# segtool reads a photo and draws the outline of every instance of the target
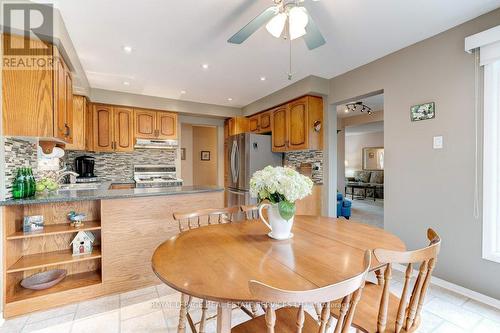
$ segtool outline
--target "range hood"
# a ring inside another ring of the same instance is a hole
[[[134,148],[151,149],[177,149],[178,145],[178,141],[176,140],[168,140],[148,139],[137,139]]]

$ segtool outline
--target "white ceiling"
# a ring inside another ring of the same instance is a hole
[[[372,133],[383,132],[384,130],[384,122],[382,121],[377,121],[379,122],[374,122],[362,124],[361,125],[351,126],[345,128],[346,133],[345,131],[346,136]]]
[[[379,94],[361,99],[356,99],[348,103],[361,101],[365,105],[371,108],[373,112],[383,111],[384,107],[384,99],[383,94]],[[362,114],[366,114],[359,111],[345,113],[345,105],[347,104],[337,105],[337,116],[341,118],[345,118]]]
[[[238,107],[246,105],[290,84],[287,78],[289,50],[286,41],[273,38],[263,27],[241,45],[229,45],[226,40],[271,4],[272,0],[189,0],[175,1],[153,0],[87,0],[83,1],[53,0],[60,10],[90,83],[91,87]],[[306,0],[306,5],[326,39],[328,44],[309,52],[301,38],[293,42],[293,63],[294,81],[313,75],[330,78],[448,29],[500,6],[500,0],[324,0],[317,2]],[[121,50],[124,45],[131,45],[135,51],[128,55]],[[208,71],[201,68],[203,63],[209,64]],[[124,86],[123,81],[129,81],[131,86]],[[260,81],[260,76],[265,76],[267,81]]]

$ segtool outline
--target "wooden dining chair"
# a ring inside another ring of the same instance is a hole
[[[234,221],[241,208],[237,207],[220,208],[206,209],[189,212],[174,212],[173,215],[174,220],[178,222],[178,226],[181,233],[185,231],[205,226],[215,224],[229,223]],[[186,324],[186,319],[193,333],[206,333],[206,321],[214,318],[217,316],[207,317],[208,306],[207,301],[202,298],[201,311],[201,317],[199,322],[195,322],[189,312],[192,301],[192,297],[185,294],[181,294],[181,304],[179,318],[178,332],[185,332]],[[251,317],[254,315],[248,310],[242,306],[237,306]],[[195,328],[198,324],[198,329]]]
[[[371,252],[366,250],[364,258],[364,268],[362,272],[355,276],[332,285],[307,291],[291,291],[278,289],[254,280],[249,282],[250,291],[255,298],[264,301],[266,310],[265,314],[236,326],[230,331],[234,333],[252,333],[266,331],[270,333],[278,332],[283,333],[323,333],[333,324],[333,319],[330,315],[330,305],[332,300],[341,299],[340,316],[334,329],[333,333],[348,333],[357,304],[360,299],[365,280],[370,266]],[[322,304],[322,315],[319,323],[309,314],[305,311],[304,305],[318,303]],[[272,306],[277,303],[282,304],[298,305],[298,307],[292,306],[282,307],[276,310]]]
[[[363,332],[374,333],[408,333],[413,332],[418,328],[421,319],[420,315],[433,270],[435,266],[441,243],[441,239],[434,230],[428,228],[427,237],[430,242],[429,246],[418,250],[402,252],[380,249],[374,250],[374,255],[379,262],[386,265],[381,279],[378,275],[378,284],[367,283],[361,300],[358,305],[358,310],[353,320],[353,326]],[[403,290],[400,298],[389,291],[392,272],[392,264],[406,264]],[[414,269],[419,265],[414,284],[410,294],[412,276]],[[332,315],[338,317],[339,313],[333,305]]]
[[[217,224],[232,222],[236,219],[236,215],[240,212],[240,208],[236,206],[235,207],[219,208],[213,208],[200,210],[189,212],[174,212],[173,215],[174,220],[178,222],[179,231],[182,232],[186,230],[190,230],[196,228],[206,225]]]
[[[243,213],[244,213],[246,221],[247,220],[251,220],[260,218],[259,217],[259,211],[258,213],[259,206],[257,205],[242,205],[240,208]]]

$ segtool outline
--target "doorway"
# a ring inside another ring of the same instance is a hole
[[[354,99],[337,106],[338,140],[338,189],[351,204],[351,219],[379,227],[384,227],[384,161],[385,157],[384,142],[384,101],[383,94],[378,94],[363,98]]]
[[[183,185],[187,186],[200,185],[217,185],[218,181],[218,167],[217,126],[187,124],[182,122],[181,127],[181,173],[183,181]]]

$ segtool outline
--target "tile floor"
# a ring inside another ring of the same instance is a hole
[[[0,333],[39,332],[53,333],[102,332],[108,333],[129,332],[139,333],[176,332],[178,316],[179,294],[165,285],[160,285],[139,290],[71,305],[8,320],[0,328]],[[461,333],[465,332],[484,333],[491,333],[500,332],[500,310],[488,306],[436,286],[432,286],[427,296],[422,315],[422,323],[417,332],[424,333],[430,332],[437,333]],[[394,271],[394,278],[391,284],[393,291],[400,294],[402,287],[402,274]],[[248,316],[236,309],[233,313],[233,325],[246,320]],[[215,320],[210,320],[207,326],[207,332],[215,332],[216,325]],[[193,304],[192,314],[195,320],[199,319],[200,310],[196,310],[196,304]],[[215,307],[211,306],[209,310],[211,314],[215,313]]]

